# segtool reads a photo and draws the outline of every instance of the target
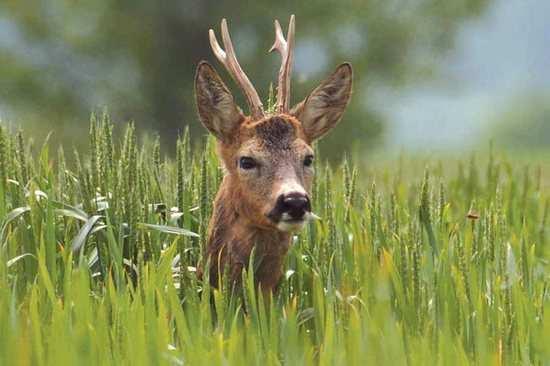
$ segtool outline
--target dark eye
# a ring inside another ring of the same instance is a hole
[[[304,166],[309,167],[313,164],[314,156],[312,155],[307,155],[304,160]]]
[[[240,168],[247,170],[249,170],[255,168],[257,165],[256,161],[253,158],[249,157],[241,157],[239,161],[239,164]]]

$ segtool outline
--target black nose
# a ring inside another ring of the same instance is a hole
[[[283,196],[282,202],[281,212],[289,215],[291,219],[302,219],[305,213],[311,211],[311,207],[310,202],[308,196],[302,193],[297,192],[295,193],[290,193]]]

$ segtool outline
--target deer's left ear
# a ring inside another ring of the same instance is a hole
[[[352,86],[352,68],[350,63],[343,63],[326,79],[303,101],[294,107],[290,113],[294,116],[301,122],[307,137],[310,142],[321,137],[336,125],[339,121],[350,99]]]

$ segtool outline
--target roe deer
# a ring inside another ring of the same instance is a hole
[[[232,95],[218,74],[208,62],[200,61],[195,78],[196,102],[201,123],[217,138],[217,148],[225,173],[214,203],[212,216],[209,224],[207,244],[203,264],[210,260],[209,277],[213,286],[217,286],[219,277],[227,266],[228,273],[233,282],[238,282],[243,268],[247,266],[253,247],[257,262],[255,266],[255,278],[265,292],[273,291],[281,276],[283,262],[290,244],[292,232],[299,230],[312,216],[309,194],[314,173],[312,163],[314,158],[311,143],[322,136],[338,123],[350,99],[352,83],[352,69],[350,63],[343,63],[299,104],[290,109],[290,79],[293,57],[295,22],[291,16],[286,40],[283,35],[279,22],[275,21],[275,41],[270,51],[278,50],[282,59],[278,80],[276,108],[273,113],[266,113],[256,90],[238,63],[225,19],[221,23],[221,32],[224,49],[220,47],[213,30],[209,30],[210,44],[215,55],[243,91],[250,111],[250,116],[245,116],[235,103]]]

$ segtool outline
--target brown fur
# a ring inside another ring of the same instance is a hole
[[[256,279],[266,291],[274,289],[280,278],[282,265],[290,243],[291,233],[279,231],[267,217],[263,208],[266,202],[266,197],[262,195],[251,195],[250,191],[244,189],[236,178],[237,172],[236,155],[240,146],[252,141],[263,147],[271,154],[281,150],[290,150],[293,142],[304,136],[300,124],[291,116],[279,116],[256,122],[248,119],[242,124],[239,135],[233,144],[218,143],[218,150],[227,171],[214,202],[214,208],[208,231],[207,257],[210,261],[210,280],[213,285],[217,285],[220,270],[228,266],[231,279],[235,282],[240,281],[242,269],[248,266],[251,252],[255,246]],[[272,185],[277,182],[269,181]],[[277,158],[274,154],[271,158]]]
[[[232,281],[240,282],[242,269],[248,266],[251,253],[255,247],[255,278],[265,292],[276,288],[282,274],[282,266],[289,248],[292,232],[284,230],[268,216],[285,187],[297,187],[309,196],[313,175],[313,168],[303,164],[305,157],[314,154],[310,144],[337,124],[348,102],[351,92],[351,68],[348,63],[342,65],[301,103],[290,112],[264,116],[259,121],[245,116],[234,103],[233,97],[221,79],[210,65],[202,62],[197,69],[196,84],[197,105],[202,123],[218,138],[218,152],[226,172],[214,203],[213,213],[209,226],[205,262],[210,261],[209,275],[211,283],[216,287],[221,272],[227,268]],[[249,170],[239,168],[239,159],[244,156],[253,158],[259,163],[257,168]]]

